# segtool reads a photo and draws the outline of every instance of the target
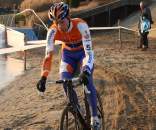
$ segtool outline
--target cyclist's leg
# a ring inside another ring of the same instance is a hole
[[[93,83],[93,75],[92,77],[93,73],[93,69],[92,72],[90,76],[89,77],[89,82],[87,86],[88,90],[92,93],[88,94],[88,98],[90,106],[91,110],[90,108],[91,112],[91,125],[93,129],[94,130],[99,130],[101,127],[100,121],[97,113],[97,95],[95,87]],[[83,68],[82,69],[83,71]]]
[[[88,96],[89,102],[91,109],[91,125],[93,129],[94,130],[100,130],[101,126],[101,125],[97,112],[97,96],[95,87],[93,83],[93,79],[92,74],[89,78],[89,84],[87,86],[88,90],[91,92]]]
[[[88,96],[89,101],[91,108],[91,116],[93,117],[97,116],[97,100],[96,96],[97,98],[96,91],[93,81],[93,75],[92,77],[93,73],[93,69],[92,72],[90,76],[89,77],[89,82],[87,86],[88,90],[91,92]]]
[[[91,107],[91,115],[92,117],[96,117],[97,115],[97,101],[96,96],[97,98],[96,92],[95,85],[94,87],[93,80],[93,74],[94,66],[93,69],[91,71],[91,75],[89,77],[89,82],[87,86],[88,90],[92,93],[88,95],[89,103]],[[80,59],[79,61],[80,63],[78,64],[82,64],[80,66],[80,70],[82,71],[86,69],[86,65],[84,65],[84,59],[85,61],[84,57],[85,59],[85,54],[83,54],[83,51],[82,54],[83,55]]]
[[[69,54],[69,52],[63,51],[62,56],[60,67],[60,78],[63,79],[69,79],[73,78],[74,72],[76,67],[76,63],[75,62],[71,57]],[[77,95],[75,91],[74,90],[73,88],[72,92],[73,90],[72,96],[75,98],[68,98],[70,99],[74,99],[75,102],[78,103]],[[66,94],[67,94],[67,87],[65,83],[63,86]]]

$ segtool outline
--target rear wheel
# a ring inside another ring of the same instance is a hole
[[[82,126],[77,117],[76,113],[74,112],[72,107],[71,106],[67,106],[67,108],[66,106],[62,113],[60,123],[60,130],[83,130]]]

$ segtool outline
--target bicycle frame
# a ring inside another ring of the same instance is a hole
[[[79,107],[78,102],[77,103],[74,99],[73,92],[73,88],[76,87],[72,85],[72,82],[65,82],[65,83],[67,86],[67,93],[68,101],[67,105],[68,105],[74,110],[76,118],[78,118],[80,122],[84,127],[83,129],[86,130],[90,130],[90,127],[84,118],[80,111],[82,111],[80,109],[80,105]],[[84,94],[85,94],[84,98],[85,102],[85,107],[87,104],[89,110],[89,104],[88,103],[86,93],[84,88]],[[85,87],[86,86],[82,87],[85,88]]]
[[[80,122],[84,128],[82,129],[84,130],[88,130],[92,129],[90,127],[90,120],[85,120],[84,116],[81,113],[80,107],[78,103],[79,102],[76,102],[73,95],[73,90],[74,92],[73,88],[79,86],[81,84],[78,78],[75,78],[71,80],[59,80],[55,82],[58,84],[65,84],[67,87],[67,93],[66,91],[68,103],[67,104],[68,107],[72,107],[70,108],[73,109],[74,112],[76,117],[74,118],[77,118]],[[90,94],[90,91],[88,91],[87,87],[83,85],[84,95],[85,106],[87,111],[86,111],[86,115],[88,116],[90,115],[89,104],[87,98],[87,94]],[[90,117],[87,118],[90,119]]]

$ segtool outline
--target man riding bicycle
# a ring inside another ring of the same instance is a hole
[[[100,123],[97,114],[96,90],[93,83],[93,70],[94,54],[92,48],[92,43],[89,29],[87,23],[83,20],[79,18],[77,18],[71,19],[69,13],[69,6],[63,2],[59,2],[61,3],[57,3],[53,4],[48,13],[49,18],[53,21],[53,23],[50,27],[47,33],[46,55],[44,59],[42,68],[41,77],[37,84],[37,89],[41,92],[45,92],[46,86],[45,86],[48,74],[49,74],[51,67],[51,63],[53,55],[54,48],[54,44],[55,40],[63,41],[62,42],[62,51],[60,67],[60,75],[61,79],[69,79],[73,78],[75,72],[79,69],[81,70],[80,76],[80,80],[85,84],[90,92],[91,92],[89,96],[89,100],[91,108],[91,126],[96,130],[100,129]],[[77,96],[75,90],[74,92],[74,97],[77,102]],[[65,85],[63,86],[66,93],[67,89]]]

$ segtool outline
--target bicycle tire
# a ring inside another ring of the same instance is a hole
[[[98,117],[100,120],[101,126],[101,130],[105,130],[105,126],[104,115],[103,106],[101,98],[98,92],[97,93],[97,111]]]
[[[77,117],[75,112],[73,110],[71,106],[66,106],[63,111],[61,115],[60,126],[59,130],[83,130],[83,128]],[[73,119],[68,119],[71,118],[72,118],[73,116]]]

